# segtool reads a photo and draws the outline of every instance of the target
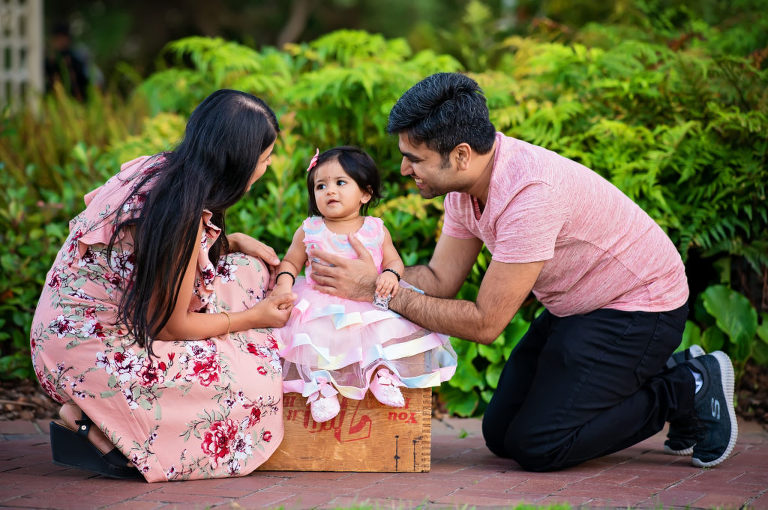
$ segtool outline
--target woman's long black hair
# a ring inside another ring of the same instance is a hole
[[[225,211],[243,197],[261,155],[277,138],[279,127],[275,114],[261,99],[243,92],[225,89],[212,93],[192,112],[186,127],[184,138],[174,151],[164,154],[164,159],[156,170],[141,178],[123,205],[127,204],[137,193],[146,193],[146,203],[135,218],[121,218],[123,207],[118,210],[115,230],[109,244],[110,254],[120,231],[134,228],[134,269],[118,307],[118,322],[125,324],[137,343],[152,353],[152,339],[167,323],[177,302],[182,279],[193,252],[203,211],[207,209],[213,213],[211,221],[222,229],[218,239],[209,249],[210,259],[215,265],[220,255],[228,251],[225,228]],[[153,177],[156,181],[147,193],[141,189]]]

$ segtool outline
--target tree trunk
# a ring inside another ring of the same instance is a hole
[[[288,21],[278,36],[277,43],[277,47],[280,48],[287,43],[295,42],[305,29],[309,15],[312,11],[314,7],[314,0],[293,0],[291,3],[291,9]]]

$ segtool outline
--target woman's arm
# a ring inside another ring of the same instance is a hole
[[[274,249],[258,240],[246,234],[238,232],[226,235],[228,240],[230,253],[235,252],[239,252],[261,259],[266,264],[270,274],[270,288],[273,282],[277,267],[280,261]]]
[[[168,321],[163,328],[154,338],[161,340],[193,340],[207,338],[232,332],[255,328],[272,327],[280,327],[285,324],[289,316],[295,296],[290,293],[279,296],[271,296],[261,301],[248,310],[227,314],[222,313],[212,314],[193,312],[188,310],[194,287],[200,243],[195,241],[194,249],[185,271],[174,308]],[[203,225],[201,220],[197,233],[197,241],[202,237]]]
[[[260,241],[246,234],[237,232],[237,233],[228,234],[227,237],[230,252],[241,252],[247,255],[262,259],[265,263],[276,267],[280,261],[274,249]]]

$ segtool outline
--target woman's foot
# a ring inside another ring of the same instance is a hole
[[[405,407],[404,398],[399,387],[404,384],[391,371],[385,368],[381,368],[376,373],[370,383],[370,391],[379,402],[390,407]]]
[[[87,427],[84,425],[78,425],[76,422],[81,419],[83,412],[76,404],[69,402],[63,405],[59,411],[59,416],[64,425],[71,430],[77,432],[80,426]],[[87,438],[98,450],[105,454],[112,450],[115,447],[98,427],[91,426]]]
[[[142,475],[133,465],[104,435],[82,411],[74,403],[68,403],[63,406],[59,413],[64,424],[53,420],[50,424],[50,434],[53,462],[59,465],[81,469],[112,478],[131,479],[141,479]],[[81,418],[75,418],[78,411]]]

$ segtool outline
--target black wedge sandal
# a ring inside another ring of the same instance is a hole
[[[101,451],[87,439],[88,433],[93,423],[84,412],[81,420],[75,420],[79,428],[76,432],[56,422],[50,422],[50,437],[53,460],[54,464],[81,469],[97,473],[106,477],[122,479],[143,479],[143,477],[135,467],[129,465],[128,459],[116,448],[105,454]]]

